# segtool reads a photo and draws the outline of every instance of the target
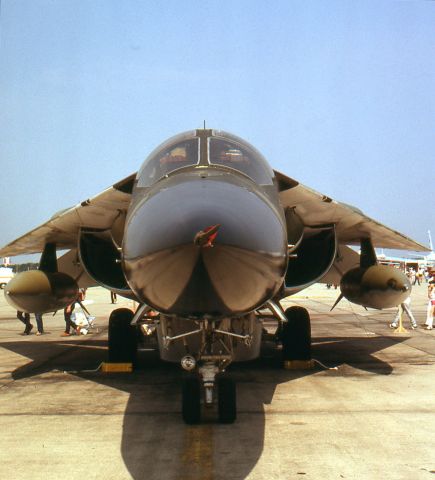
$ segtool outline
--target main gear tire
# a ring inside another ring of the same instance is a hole
[[[109,363],[129,363],[136,364],[137,356],[137,336],[136,327],[131,324],[134,314],[132,311],[126,308],[121,308],[113,311],[112,312],[109,319],[108,336],[108,357]]]
[[[286,309],[285,314],[287,322],[283,324],[281,334],[283,361],[301,360],[311,360],[311,330],[310,317],[308,312],[305,308],[298,306],[293,306]]]

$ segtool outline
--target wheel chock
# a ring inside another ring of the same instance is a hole
[[[133,364],[131,363],[115,363],[103,362],[101,366],[101,371],[107,373],[117,373],[128,372],[128,373],[133,371]]]
[[[311,360],[285,360],[284,363],[284,369],[291,370],[306,370],[313,369],[315,364],[312,358]]]

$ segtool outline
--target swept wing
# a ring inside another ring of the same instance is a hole
[[[375,247],[418,251],[431,251],[427,247],[388,227],[365,215],[361,210],[341,202],[336,201],[329,197],[307,187],[279,172],[275,172],[280,190],[280,199],[284,208],[294,208],[299,217],[303,220],[304,226],[316,227],[326,225],[335,225],[339,244],[354,245],[359,245],[361,238],[370,237]]]
[[[339,243],[343,245],[359,245],[361,237],[370,237],[375,247],[420,251],[431,251],[427,247],[388,227],[367,216],[357,208],[335,200],[312,189],[275,170],[280,192],[280,199],[284,208],[293,208],[306,226],[315,227],[326,225],[335,225]],[[132,174],[95,196],[88,199],[73,207],[55,214],[51,219],[0,249],[0,256],[11,256],[41,252],[47,242],[55,242],[58,249],[71,249],[77,246],[78,231],[82,227],[100,229],[109,229],[119,213],[128,209],[131,197],[131,190],[136,174]]]
[[[49,220],[0,249],[0,256],[10,256],[42,252],[47,242],[54,242],[59,250],[76,248],[77,244],[79,229],[83,227],[99,229],[109,229],[121,211],[127,211],[131,197],[131,186],[134,180],[135,174],[133,174],[110,187],[99,194],[86,200],[75,206],[57,213]]]

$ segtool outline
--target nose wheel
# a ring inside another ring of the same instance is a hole
[[[209,373],[201,379],[199,375],[194,374],[190,374],[183,379],[182,388],[182,417],[184,422],[190,425],[199,424],[201,420],[201,397],[203,392],[204,398],[204,405],[207,407],[212,407],[214,394],[217,386],[217,396],[218,418],[219,422],[223,424],[230,424],[235,422],[237,414],[236,395],[236,388],[235,383],[232,379],[220,374],[217,380],[211,378]]]
[[[235,383],[232,379],[225,377],[221,377],[218,381],[218,414],[219,422],[225,424],[229,424],[233,423],[236,419],[236,388]]]
[[[185,423],[191,425],[200,423],[201,417],[201,405],[200,400],[201,396],[200,381],[198,377],[193,375],[183,378],[182,391],[182,416]]]
[[[236,419],[236,388],[233,380],[224,373],[233,360],[236,342],[243,342],[247,348],[251,348],[254,331],[254,326],[255,317],[249,316],[242,325],[237,324],[235,331],[229,318],[216,325],[216,321],[205,320],[196,322],[199,327],[195,330],[191,330],[171,336],[171,323],[162,317],[161,328],[164,348],[169,348],[172,342],[183,340],[186,354],[181,360],[181,366],[186,372],[182,385],[182,416],[185,423],[190,424],[196,424],[200,422],[203,407],[210,409],[217,404],[219,422],[225,424],[233,423]],[[189,346],[186,337],[199,336],[199,350],[194,356],[189,352]]]

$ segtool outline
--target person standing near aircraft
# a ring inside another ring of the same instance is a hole
[[[410,308],[411,300],[409,296],[405,301],[401,303],[398,307],[395,317],[390,325],[389,324],[390,328],[397,328],[400,319],[401,311],[406,313],[411,323],[411,328],[415,330],[418,326],[418,325],[416,321]]]
[[[433,329],[433,321],[435,309],[435,280],[430,280],[428,287],[428,298],[427,317],[425,324],[426,325],[426,329],[429,330]]]
[[[65,331],[60,335],[64,337],[72,335],[70,334],[71,326],[76,332],[77,330],[77,325],[73,322],[71,318],[73,311],[75,307],[75,301],[69,305],[66,306],[64,310],[65,330]]]
[[[417,285],[421,285],[423,278],[423,272],[421,268],[421,267],[416,271],[415,278],[413,285],[416,285],[417,282],[419,284]]]
[[[117,302],[117,294],[115,292],[111,291],[110,290],[111,302],[112,304],[116,304]]]
[[[33,329],[33,325],[30,322],[30,315],[29,313],[25,313],[22,311],[17,311],[17,318],[25,325],[25,329],[23,333],[23,335],[29,335],[32,329]]]
[[[410,281],[411,285],[415,285],[416,279],[416,274],[415,270],[411,267],[408,272],[408,277]]]
[[[42,314],[40,313],[35,313],[35,318],[37,326],[37,330],[36,335],[40,336],[41,335],[44,333],[43,326]]]
[[[80,324],[75,322],[77,313],[73,311],[77,305],[82,309],[83,313],[90,317],[90,312],[86,308],[82,302],[84,300],[86,291],[84,289],[80,289],[77,297],[71,304],[66,306],[64,310],[64,317],[66,326],[65,327],[65,331],[60,335],[65,337],[71,335],[71,326],[75,332],[79,335],[82,329]]]

